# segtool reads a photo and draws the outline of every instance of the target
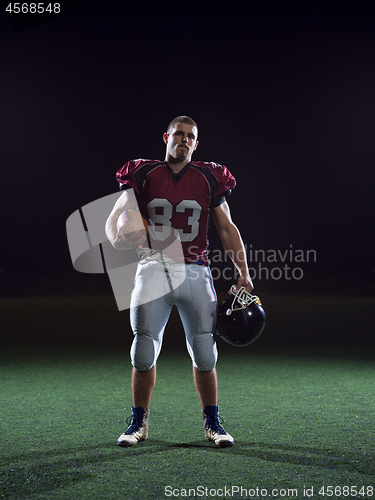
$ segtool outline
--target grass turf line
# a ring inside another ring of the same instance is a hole
[[[129,380],[131,369],[127,353],[67,351],[47,347],[35,350],[3,347],[1,366],[1,464],[0,497],[10,499],[163,499],[166,484],[178,488],[195,488],[199,485],[215,489],[235,485],[251,488],[298,488],[326,485],[374,485],[374,410],[373,363],[368,359],[359,359],[358,354],[341,357],[280,352],[267,352],[254,348],[240,350],[222,345],[218,366],[220,408],[225,428],[235,437],[235,447],[220,450],[204,439],[198,399],[192,381],[190,361],[186,352],[162,352],[158,365],[158,377],[151,407],[149,439],[133,448],[125,449],[116,446],[117,437],[126,429],[125,419],[130,414],[131,400]]]

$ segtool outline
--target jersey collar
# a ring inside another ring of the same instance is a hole
[[[183,177],[187,170],[191,162],[187,163],[180,172],[176,173],[174,173],[170,166],[169,166],[167,162],[164,162],[166,166],[166,169],[168,173],[171,177],[174,182],[177,182]]]

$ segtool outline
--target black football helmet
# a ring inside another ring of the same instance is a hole
[[[242,347],[250,344],[258,338],[264,329],[266,321],[266,315],[264,310],[258,297],[247,292],[243,286],[238,291],[234,284],[229,291],[230,297],[219,305],[216,329],[216,332],[223,340],[232,345]]]

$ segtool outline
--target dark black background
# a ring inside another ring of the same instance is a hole
[[[303,264],[303,280],[261,280],[255,283],[257,292],[277,292],[369,295],[374,293],[374,239],[375,21],[373,2],[359,2],[301,6],[289,2],[205,3],[137,3],[82,0],[71,4],[61,2],[65,14],[32,27],[27,21],[10,20],[3,5],[1,15],[1,197],[2,235],[0,263],[2,295],[100,293],[112,291],[107,276],[81,274],[73,270],[66,237],[65,221],[77,208],[116,191],[115,173],[129,158],[164,158],[162,135],[172,117],[186,113],[198,122],[200,143],[194,159],[226,164],[239,183],[230,200],[231,212],[248,248],[284,251],[288,249],[316,250],[317,261]],[[216,235],[212,235],[213,248],[220,247]]]

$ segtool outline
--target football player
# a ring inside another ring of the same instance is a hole
[[[118,446],[131,446],[147,438],[150,401],[156,378],[156,363],[161,347],[164,330],[173,305],[177,307],[184,327],[187,348],[192,360],[194,382],[201,404],[205,437],[220,447],[232,446],[234,441],[219,423],[217,396],[218,391],[216,370],[217,350],[214,337],[217,309],[217,301],[209,266],[207,234],[210,216],[214,221],[224,247],[239,272],[237,287],[243,287],[249,292],[254,288],[249,274],[244,246],[239,232],[232,219],[226,198],[236,185],[235,179],[225,166],[210,162],[192,161],[192,156],[198,145],[198,127],[194,120],[186,116],[178,116],[169,125],[163,137],[166,148],[165,161],[140,159],[129,161],[117,173],[116,178],[123,192],[114,207],[106,223],[106,233],[109,240],[116,249],[125,249],[138,244],[140,257],[130,304],[130,317],[134,337],[131,349],[132,371],[132,414],[128,429],[118,438]],[[138,208],[149,229],[146,239],[144,230],[129,238],[119,228],[118,219],[122,217],[126,226],[127,213]],[[130,197],[127,192],[131,188],[135,191],[138,207],[134,205],[134,197]],[[180,242],[181,253],[177,252],[173,241]]]

